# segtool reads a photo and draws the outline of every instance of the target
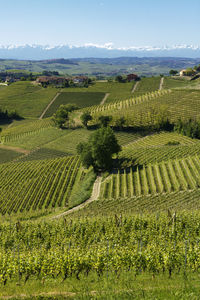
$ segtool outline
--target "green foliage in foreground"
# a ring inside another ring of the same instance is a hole
[[[78,280],[74,277],[67,278],[64,282],[59,278],[55,279],[48,279],[48,281],[34,280],[29,280],[26,284],[20,285],[18,280],[6,284],[0,292],[0,296],[4,297],[9,296],[9,299],[14,300],[24,299],[25,300],[61,300],[66,299],[87,300],[91,299],[100,300],[114,300],[118,299],[139,300],[143,299],[150,300],[154,299],[163,300],[169,299],[178,300],[182,299],[187,300],[198,300],[200,292],[199,283],[199,278],[198,274],[188,273],[186,275],[182,274],[175,274],[171,279],[164,273],[153,279],[151,274],[140,274],[135,279],[134,272],[130,271],[121,271],[120,276],[108,271],[108,274],[104,274],[100,277],[94,273],[91,273],[87,276],[80,276],[80,280]],[[21,294],[23,294],[23,298],[20,297]]]
[[[101,280],[106,276],[108,280],[115,277],[124,278],[130,274],[135,281],[140,280],[141,276],[148,278],[149,275],[158,280],[167,277],[174,279],[192,273],[194,277],[199,277],[200,261],[199,241],[200,221],[200,216],[198,212],[173,214],[169,212],[166,214],[125,216],[121,215],[116,215],[112,217],[90,218],[72,218],[39,223],[12,223],[0,225],[0,277],[1,293],[8,284],[19,282],[22,289],[25,283],[43,282],[44,286],[49,282],[53,284],[57,282],[83,279],[94,274]]]

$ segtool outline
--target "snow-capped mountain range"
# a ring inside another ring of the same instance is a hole
[[[139,47],[125,47],[117,48],[111,43],[107,43],[103,45],[89,43],[82,46],[62,45],[55,46],[43,45],[28,45],[30,44],[22,45],[0,45],[0,59],[13,59],[36,60],[61,58],[84,58],[88,57],[101,58],[111,58],[124,56],[129,57],[181,57],[196,58],[200,58],[200,46],[188,45],[183,45],[156,47],[151,46]]]

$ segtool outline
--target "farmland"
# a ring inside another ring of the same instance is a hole
[[[142,292],[141,285],[150,286],[149,291],[145,291],[146,296],[152,297],[163,293],[162,289],[168,283],[170,287],[165,287],[166,295],[174,295],[178,293],[185,296],[192,289],[194,295],[198,295],[198,285],[199,237],[199,213],[182,213],[175,218],[173,223],[170,223],[170,216],[165,213],[154,215],[118,216],[107,218],[103,217],[63,220],[39,224],[35,223],[1,225],[1,261],[0,268],[2,289],[0,295],[10,295],[10,290],[18,292],[23,288],[25,295],[38,294],[46,289],[50,292],[61,295],[67,290],[75,298],[82,293],[83,285],[88,289],[83,294],[88,298],[94,287],[99,294],[104,287],[103,295],[123,297],[124,293],[129,293],[130,299],[136,295],[137,299],[141,299]],[[188,280],[193,280],[189,289],[181,287]]]
[[[161,110],[164,109],[167,113],[168,117],[170,121],[174,122],[181,118],[182,119],[186,119],[193,118],[198,119],[200,116],[199,112],[200,110],[200,91],[195,89],[191,90],[184,89],[182,90],[164,90],[156,92],[152,92],[135,98],[134,97],[123,101],[119,101],[115,103],[111,104],[106,104],[101,107],[95,107],[90,109],[95,118],[98,118],[98,116],[103,114],[107,115],[111,114],[113,116],[113,120],[120,116],[127,118],[127,123],[131,126],[135,126],[148,125],[151,121],[151,117],[149,113],[156,108]]]
[[[132,90],[135,83],[97,82],[87,88],[43,88],[28,82],[19,82],[0,89],[0,101],[2,108],[14,109],[16,105],[24,118],[4,125],[1,134],[0,163],[0,233],[0,297],[23,292],[30,296],[51,291],[56,295],[69,291],[74,293],[72,297],[82,296],[81,289],[87,289],[84,295],[90,297],[93,290],[110,296],[111,290],[114,300],[117,293],[130,292],[132,298],[141,299],[141,294],[135,295],[142,285],[149,286],[150,300],[156,285],[162,286],[169,282],[171,294],[177,292],[177,285],[172,286],[175,279],[184,286],[186,278],[192,278],[198,281],[199,271],[199,232],[200,216],[198,212],[200,208],[200,140],[176,133],[171,127],[168,131],[155,127],[158,112],[169,118],[170,122],[175,122],[180,118],[184,120],[199,120],[200,102],[200,91],[194,84],[172,78],[164,78],[163,88],[159,91],[160,77],[142,78],[134,92]],[[97,175],[90,169],[84,168],[77,153],[77,145],[81,142],[86,142],[99,125],[98,117],[102,115],[112,116],[111,125],[122,150],[113,157],[113,168],[105,172],[101,170]],[[78,118],[87,110],[93,117],[88,126],[83,127],[80,122],[76,125],[60,129],[56,127],[51,117],[60,104],[76,103],[80,108],[68,116]],[[57,93],[61,93],[49,108],[43,118],[38,118]],[[121,126],[116,126],[116,120],[123,116],[126,122]],[[101,190],[93,198],[92,188]],[[104,104],[100,104],[105,94],[109,95]],[[80,204],[79,209],[67,211]],[[101,179],[98,185],[95,181],[96,177]],[[62,217],[57,217],[66,212],[70,213]],[[116,291],[116,286],[120,286],[121,291]],[[180,292],[182,287],[178,286]]]
[[[9,163],[0,165],[1,173],[1,191],[0,208],[1,214],[27,211],[39,209],[47,209],[51,207],[62,206],[66,206],[74,183],[75,183],[77,176],[80,178],[77,174],[81,172],[79,159],[75,156],[59,158],[56,159],[20,162]]]
[[[65,92],[62,92],[56,99],[47,111],[44,116],[44,117],[48,117],[52,116],[54,112],[58,109],[61,104],[67,104],[71,103],[76,104],[79,108],[88,107],[93,105],[100,104],[100,103],[104,96],[104,93],[99,92],[93,93],[87,92],[89,93],[73,92],[69,93]]]
[[[23,117],[31,118],[35,118],[39,117],[42,112],[50,101],[55,96],[56,92],[55,88],[44,89],[38,86],[33,85],[31,82],[25,82],[17,82],[10,85],[0,90],[0,106],[6,109],[11,110],[15,110]]]

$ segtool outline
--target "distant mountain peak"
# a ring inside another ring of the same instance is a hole
[[[55,46],[47,45],[28,44],[22,45],[0,45],[0,58],[9,59],[17,59],[40,60],[59,59],[62,57],[63,59],[92,57],[107,58],[105,57],[112,58],[121,56],[134,57],[132,56],[143,57],[185,57],[196,58],[200,57],[200,46],[196,45],[184,45],[164,46],[160,47],[156,46],[144,46],[116,47],[111,43],[106,43],[102,45],[90,43],[87,43],[81,46],[64,44]]]

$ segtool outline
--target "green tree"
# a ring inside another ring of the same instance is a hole
[[[81,156],[81,160],[84,166],[88,167],[91,165],[93,166],[95,171],[104,170],[110,170],[112,167],[113,160],[112,159],[113,154],[118,153],[121,149],[120,145],[118,143],[113,131],[110,127],[102,127],[94,132],[90,137],[88,142],[84,143],[80,143],[77,147],[77,151],[80,156]]]
[[[169,72],[169,74],[173,76],[177,74],[179,72],[176,70],[171,69]]]
[[[80,108],[75,104],[71,103],[73,104],[69,103],[65,105],[64,105],[67,112],[71,112],[78,109]]]
[[[89,121],[92,120],[92,117],[89,112],[84,112],[81,116],[80,118],[84,126],[87,128],[88,124]]]
[[[120,118],[116,119],[115,124],[115,126],[119,128],[121,131],[126,122],[125,118],[122,116],[123,117],[118,117]]]
[[[121,83],[122,81],[123,83],[123,77],[121,75],[117,75],[115,78],[116,81]]]
[[[65,123],[69,118],[68,114],[68,110],[66,109],[65,105],[60,105],[59,109],[56,112],[53,116],[53,120],[56,126],[60,128],[63,128]]]
[[[98,118],[98,119],[100,123],[101,126],[103,127],[107,127],[111,121],[112,120],[112,116],[103,116],[103,115]]]

